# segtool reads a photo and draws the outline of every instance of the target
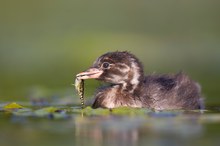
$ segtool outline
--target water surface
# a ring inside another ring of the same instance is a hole
[[[208,107],[208,110],[188,111],[153,111],[146,109],[137,109],[121,108],[110,111],[106,109],[98,109],[94,110],[87,106],[83,111],[79,106],[47,106],[43,107],[37,106],[27,106],[28,104],[24,108],[13,110],[4,109],[3,106],[6,103],[1,103],[0,122],[0,138],[1,146],[46,146],[50,145],[55,146],[66,145],[64,146],[75,145],[99,146],[103,145],[107,146],[113,145],[128,146],[143,145],[156,146],[189,145],[219,145],[220,141],[219,137],[220,125],[220,106]]]

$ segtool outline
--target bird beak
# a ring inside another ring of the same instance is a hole
[[[79,79],[96,79],[100,77],[100,75],[104,72],[102,70],[95,68],[89,68],[87,71],[83,72],[80,73],[75,76]]]

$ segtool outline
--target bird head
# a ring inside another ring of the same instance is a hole
[[[117,51],[115,52],[109,52],[105,54],[104,54],[98,58],[97,59],[89,69],[76,75],[77,78],[82,79],[95,79],[102,80],[102,81],[114,84],[120,84],[124,86],[125,87],[129,85],[136,85],[138,84],[140,80],[144,75],[142,66],[138,59],[132,54],[126,51],[121,52]]]

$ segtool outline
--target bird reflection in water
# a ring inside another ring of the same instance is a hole
[[[74,123],[75,121],[75,137],[76,141],[74,143],[78,145],[93,145],[97,146],[106,145],[104,146],[113,145],[127,146],[146,145],[183,145],[187,144],[188,140],[186,139],[198,139],[203,132],[203,126],[198,122],[198,118],[194,115],[172,116],[168,116],[164,117],[159,115],[154,114],[152,115],[147,115],[146,117],[140,116],[122,117],[124,116],[103,116],[81,117],[76,117]]]

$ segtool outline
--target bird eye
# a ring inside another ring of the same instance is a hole
[[[102,65],[102,67],[106,69],[107,68],[108,68],[110,64],[108,62],[104,62]]]

